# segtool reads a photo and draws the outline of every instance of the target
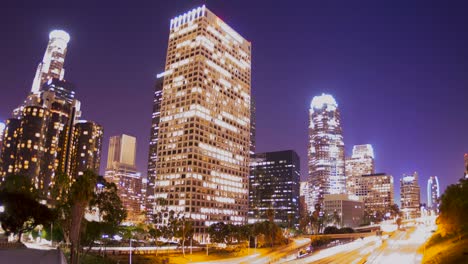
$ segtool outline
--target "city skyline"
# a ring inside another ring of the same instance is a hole
[[[382,123],[396,122],[404,112],[391,108],[385,103],[386,110],[379,110],[375,104],[372,92],[366,93],[362,98],[351,95],[346,90],[358,85],[346,82],[346,78],[340,78],[337,82],[334,77],[342,75],[328,73],[327,77],[311,81],[305,71],[298,74],[303,82],[295,81],[290,89],[297,89],[298,93],[294,95],[280,96],[283,104],[292,105],[287,111],[271,97],[277,96],[280,88],[284,82],[279,82],[273,90],[269,89],[270,81],[254,81],[253,85],[254,97],[257,92],[257,151],[271,151],[292,148],[298,151],[302,161],[307,160],[306,150],[307,134],[307,111],[308,103],[314,95],[326,92],[333,94],[339,103],[343,120],[346,154],[350,155],[350,147],[356,144],[371,143],[376,148],[376,171],[385,171],[393,175],[400,175],[405,171],[419,171],[421,186],[430,175],[438,175],[444,191],[445,186],[456,181],[463,171],[463,154],[466,150],[466,138],[455,135],[458,147],[449,147],[453,139],[448,139],[444,146],[430,144],[443,132],[418,120],[418,110],[423,109],[427,120],[432,112],[417,100],[415,105],[405,104],[415,99],[423,86],[410,90],[408,97],[402,95],[403,88],[397,88],[395,92],[406,99],[396,98],[391,91],[383,89],[383,94],[395,100],[395,105],[404,105],[414,111],[406,118],[401,119],[403,129],[392,126],[396,135],[381,133],[390,127]],[[93,33],[98,36],[97,31],[86,32],[76,24],[67,21],[66,17],[48,18],[47,22],[40,23],[38,19],[43,16],[34,16],[26,21],[24,25],[16,25],[23,33],[10,37],[14,39],[29,39],[22,57],[9,68],[4,68],[2,72],[14,75],[3,78],[5,87],[14,87],[14,91],[0,98],[0,119],[6,119],[13,108],[20,104],[31,86],[31,78],[24,78],[34,75],[34,66],[40,59],[46,35],[51,29],[60,28],[66,30],[73,37],[68,46],[74,51],[67,54],[67,78],[78,84],[77,89],[81,100],[87,102],[86,116],[103,125],[106,130],[105,143],[110,134],[129,133],[136,136],[140,142],[147,142],[150,121],[151,97],[155,75],[164,63],[162,59],[151,59],[151,63],[145,62],[141,65],[133,65],[133,69],[141,69],[145,73],[135,78],[145,78],[145,84],[137,85],[135,79],[115,85],[115,80],[94,74],[100,71],[83,70],[85,65],[76,60],[82,56],[85,62],[93,61],[90,57],[105,50],[104,41],[94,47],[87,46]],[[243,35],[252,36],[250,40],[256,45],[252,61],[260,60],[258,67],[254,71],[254,76],[268,70],[270,74],[280,71],[282,67],[272,71],[261,56],[269,51],[261,39],[255,37],[252,31],[257,31],[253,23],[246,21],[236,8],[236,4],[219,4],[213,3],[208,6],[221,16],[230,15],[223,18]],[[126,113],[127,109],[110,105],[108,110],[99,112],[99,100],[104,100],[103,93],[108,97],[124,97],[133,106],[140,104],[137,112]],[[162,28],[167,27],[170,17],[198,5],[196,1],[183,6],[175,5],[160,13],[161,18],[152,24],[152,28]],[[456,97],[447,93],[456,88],[443,88],[442,103],[449,101],[456,120],[465,120],[463,111],[455,111],[460,107]],[[164,54],[167,38],[152,42],[153,50],[144,48],[143,51]],[[147,148],[141,147],[137,156],[139,170],[146,171]],[[269,133],[272,123],[278,118],[285,119],[287,131],[280,127],[275,133]],[[122,122],[114,122],[116,114],[123,120],[130,120],[129,124],[136,126],[129,131],[123,131]],[[415,139],[405,134],[409,130],[415,130],[414,135],[432,131],[433,135]],[[359,77],[366,80],[372,74],[371,70],[356,73],[351,78]],[[145,90],[139,96],[144,99],[145,104],[139,100],[133,100],[129,92]],[[8,57],[12,50],[7,43],[2,45],[2,57]],[[379,113],[384,122],[373,118],[377,114],[362,115],[363,110],[370,110]],[[23,77],[15,77],[13,69],[21,68]],[[434,117],[439,120],[445,115],[436,113]],[[421,153],[429,149],[428,145],[434,150],[427,154]],[[423,167],[427,160],[431,160],[429,168]],[[467,131],[459,121],[460,131]],[[450,156],[451,161],[444,160],[441,156]],[[368,104],[362,109],[355,104]],[[427,96],[438,94],[434,89]],[[414,127],[404,128],[413,124],[413,120],[417,121]],[[272,109],[269,104],[277,106],[278,110]],[[301,178],[307,177],[303,169]],[[41,25],[39,31],[33,24]],[[405,147],[394,146],[397,142]],[[369,89],[375,88],[373,84],[369,84]],[[97,91],[96,97],[91,95]],[[276,115],[273,119],[268,115]],[[129,56],[133,53],[127,50]],[[313,70],[308,70],[315,76]],[[435,103],[429,99],[429,104]],[[292,130],[287,127],[297,127]],[[109,86],[103,85],[108,81]],[[439,82],[440,87],[445,83]],[[29,29],[22,29],[28,25]],[[467,93],[461,88],[459,91]],[[122,50],[120,54],[125,55]]]

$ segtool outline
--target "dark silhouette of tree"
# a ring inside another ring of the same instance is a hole
[[[468,221],[465,219],[468,219],[468,179],[461,179],[459,184],[453,184],[448,186],[441,198],[440,211],[438,219],[437,217],[437,222],[441,230],[442,236],[453,234],[457,234],[459,239],[461,239],[461,236],[464,231],[468,230]]]
[[[4,207],[4,212],[0,214],[0,222],[7,235],[12,233],[18,236],[18,242],[20,242],[23,233],[32,231],[37,225],[47,225],[53,221],[54,215],[53,211],[46,206],[38,202],[38,193],[36,189],[33,185],[29,177],[21,175],[11,175],[6,176],[0,187],[0,202]]]

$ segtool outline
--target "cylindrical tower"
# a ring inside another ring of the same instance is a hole
[[[64,76],[64,67],[63,69],[67,49],[67,45],[70,39],[70,37],[68,33],[62,30],[53,30],[49,35],[49,42],[45,53],[42,62],[38,66],[34,80],[31,92],[35,93],[39,91],[44,83],[50,79],[55,78],[62,80]]]

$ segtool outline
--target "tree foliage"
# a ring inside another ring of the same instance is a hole
[[[457,234],[460,238],[462,232],[468,230],[468,221],[465,220],[468,219],[468,179],[463,179],[457,184],[453,184],[448,186],[441,198],[441,203],[439,208],[440,212],[437,222],[443,236],[453,234]]]
[[[38,225],[48,225],[53,219],[54,215],[52,210],[37,201],[38,197],[38,193],[28,177],[20,175],[8,175],[5,179],[0,188],[0,202],[4,207],[4,212],[0,214],[0,222],[7,235],[12,234],[18,235],[18,242],[20,242],[23,233],[31,231]]]

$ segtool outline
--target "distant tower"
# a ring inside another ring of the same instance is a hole
[[[401,208],[405,218],[416,218],[420,216],[420,187],[418,183],[418,175],[416,171],[412,174],[404,174],[400,181]]]
[[[468,179],[468,153],[466,153],[465,152],[464,157],[465,172],[464,175],[465,179]]]
[[[64,76],[64,70],[63,66],[67,49],[67,45],[70,39],[70,37],[68,33],[62,30],[53,30],[49,35],[49,42],[45,53],[42,62],[39,63],[33,83],[31,91],[33,93],[37,93],[41,89],[42,85],[50,79],[55,78],[62,80]]]
[[[363,145],[357,145],[353,146],[353,151],[351,157],[346,158],[345,163],[345,170],[347,190],[348,194],[352,195],[356,195],[357,191],[356,188],[358,179],[363,175],[373,174],[375,173],[374,162],[374,151],[372,145],[368,144]]]
[[[118,136],[111,136],[109,143],[107,165],[105,173],[105,177],[107,181],[115,183],[117,186],[117,191],[123,205],[126,209],[128,213],[127,218],[128,221],[137,222],[140,220],[140,216],[142,188],[142,178],[140,173],[136,171],[135,157],[136,155],[136,138],[128,135],[123,134]]]
[[[439,182],[437,176],[432,176],[428,179],[427,186],[427,208],[429,209],[436,210],[438,209],[440,194],[439,186]]]
[[[342,194],[346,193],[345,165],[344,148],[340,114],[337,103],[332,95],[326,94],[313,97],[309,112],[309,144],[308,148],[309,170],[309,185],[311,198],[314,205],[318,203],[323,204],[324,194]],[[312,207],[311,211],[315,210]]]
[[[3,139],[4,131],[6,126],[5,123],[1,122],[0,123],[0,158],[1,156],[2,151]]]

